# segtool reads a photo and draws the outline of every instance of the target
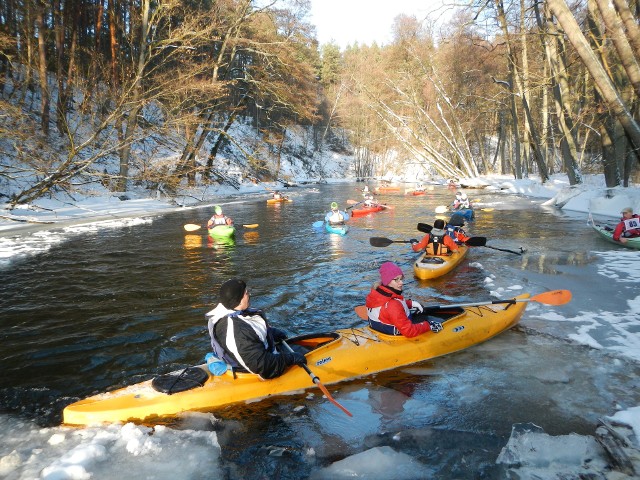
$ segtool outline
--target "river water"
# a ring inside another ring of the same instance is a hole
[[[620,249],[597,238],[582,215],[543,206],[540,200],[469,189],[468,194],[482,209],[466,227],[469,234],[488,237],[487,245],[516,251],[525,247],[523,256],[477,246],[453,273],[431,282],[412,279],[411,263],[415,255],[405,243],[377,249],[368,244],[372,235],[400,240],[422,237],[416,229],[417,222],[434,223],[436,206],[452,203],[454,192],[439,186],[423,197],[381,196],[393,209],[352,221],[349,233],[343,237],[312,229],[312,222],[322,219],[332,200],[346,208],[348,199],[361,199],[354,183],[289,190],[294,202],[268,206],[263,196],[224,199],[224,211],[239,224],[259,224],[258,228],[239,228],[235,243],[212,241],[203,231],[185,234],[183,224],[204,224],[211,213],[210,207],[168,214],[140,224],[71,235],[44,252],[21,258],[0,269],[1,344],[0,427],[56,428],[64,406],[78,399],[202,362],[210,347],[203,314],[216,305],[219,285],[233,276],[245,279],[251,291],[252,306],[265,309],[272,324],[297,334],[361,325],[352,308],[362,303],[377,275],[377,267],[387,259],[399,263],[407,275],[405,294],[424,303],[466,303],[563,288],[573,290],[574,301],[559,308],[530,303],[519,326],[482,345],[455,354],[332,387],[333,396],[355,415],[350,420],[315,391],[246,405],[234,405],[212,413],[216,420],[193,415],[170,423],[169,430],[193,432],[180,438],[185,445],[200,446],[202,431],[215,431],[220,448],[213,470],[223,478],[306,478],[333,462],[372,448],[390,446],[429,467],[425,478],[500,478],[495,460],[517,422],[534,422],[550,434],[593,434],[597,418],[640,403],[637,386],[638,366],[611,350],[589,348],[572,340],[581,327],[590,322],[583,312],[625,313],[625,301],[638,295],[638,288],[602,276],[603,255]],[[149,455],[141,461],[148,478],[210,478],[201,472],[187,475],[183,461],[165,467],[162,474],[147,474],[158,459]],[[27,442],[26,434],[5,431],[0,442],[0,458]],[[109,467],[95,467],[93,478],[109,478]],[[604,343],[609,335],[604,325],[592,334]],[[18,466],[8,478],[31,478]]]

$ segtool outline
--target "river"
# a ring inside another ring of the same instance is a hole
[[[296,334],[362,325],[352,308],[363,303],[383,260],[398,262],[406,274],[405,295],[425,303],[466,303],[563,288],[573,291],[573,302],[557,308],[530,303],[519,326],[484,344],[459,353],[332,387],[333,396],[355,415],[350,420],[312,388],[302,394],[220,409],[211,416],[190,416],[170,422],[167,428],[191,454],[169,462],[149,453],[134,462],[112,452],[126,475],[141,471],[148,478],[209,478],[215,472],[223,478],[306,478],[335,461],[375,447],[389,446],[428,467],[425,478],[501,478],[495,461],[516,423],[533,422],[550,434],[593,434],[598,417],[612,414],[618,406],[638,406],[637,364],[616,353],[616,347],[593,349],[573,340],[585,326],[602,345],[613,341],[606,324],[592,325],[599,312],[624,316],[627,301],[639,293],[636,286],[604,274],[607,255],[620,249],[596,237],[583,216],[543,206],[540,200],[478,190],[466,191],[481,207],[466,228],[469,234],[488,237],[487,245],[516,251],[526,249],[522,255],[476,246],[454,273],[430,282],[412,278],[411,263],[415,255],[405,243],[377,249],[368,244],[372,235],[400,240],[422,237],[416,229],[417,222],[434,223],[436,206],[452,203],[453,192],[441,186],[420,197],[381,196],[393,209],[351,221],[351,231],[343,237],[311,228],[336,200],[344,210],[349,199],[361,199],[356,183],[289,189],[293,202],[268,206],[263,196],[228,198],[220,203],[237,224],[258,224],[257,228],[239,228],[235,242],[212,241],[201,231],[185,234],[184,223],[206,224],[211,208],[172,213],[128,226],[71,234],[44,252],[20,258],[0,270],[1,343],[0,416],[0,457],[9,458],[12,450],[20,457],[6,478],[24,479],[63,456],[65,448],[44,442],[37,461],[25,453],[39,429],[71,437],[69,431],[58,427],[64,406],[80,398],[147,379],[152,376],[202,362],[210,347],[203,314],[216,305],[218,286],[231,277],[245,278],[251,291],[252,306],[265,309],[272,324]],[[114,465],[96,460],[92,478],[112,478]],[[215,433],[216,456],[203,441],[203,432]]]

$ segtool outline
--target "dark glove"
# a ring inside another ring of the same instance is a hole
[[[286,340],[288,336],[283,330],[277,328],[271,327],[270,327],[273,337],[274,343],[278,343],[282,341],[282,340]]]
[[[413,245],[417,244],[418,243],[419,243],[417,239],[413,238],[408,241]]]
[[[440,332],[443,328],[442,324],[440,322],[434,321],[429,321],[430,327],[432,332],[436,333]]]
[[[307,361],[306,357],[302,354],[297,352],[287,353],[287,363],[290,365],[306,365]]]

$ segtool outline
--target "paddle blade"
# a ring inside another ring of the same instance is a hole
[[[448,209],[446,206],[442,205],[441,206],[437,206],[435,210],[435,213],[440,214],[445,213],[449,210]]]
[[[184,224],[184,229],[189,232],[199,230],[201,227],[201,225],[191,224],[186,224],[185,226]]]
[[[323,226],[324,225],[324,221],[317,221],[312,224],[313,228],[319,228]]]
[[[371,237],[369,241],[370,241],[370,245],[376,247],[386,247],[394,243],[394,241],[387,238],[381,237]]]
[[[572,297],[572,293],[568,290],[554,290],[552,291],[546,292],[533,296],[528,300],[548,305],[563,305],[571,301]]]
[[[487,241],[486,237],[472,237],[463,243],[468,246],[485,246]]]
[[[363,305],[359,305],[361,306],[357,306],[353,309],[360,319],[364,320],[368,320],[368,313],[366,307]]]
[[[417,226],[417,230],[423,233],[430,233],[433,228],[433,226],[428,224],[422,223],[418,223]]]
[[[256,228],[260,225],[256,223],[254,224],[243,224],[242,226],[245,228]]]
[[[323,384],[315,376],[314,381],[314,382],[320,389],[328,400],[343,411],[346,414],[351,417],[353,416],[352,413],[334,399]]]

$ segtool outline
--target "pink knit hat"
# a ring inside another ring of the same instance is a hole
[[[380,267],[379,271],[382,285],[388,285],[394,278],[403,274],[402,270],[398,266],[392,262],[384,262]]]

